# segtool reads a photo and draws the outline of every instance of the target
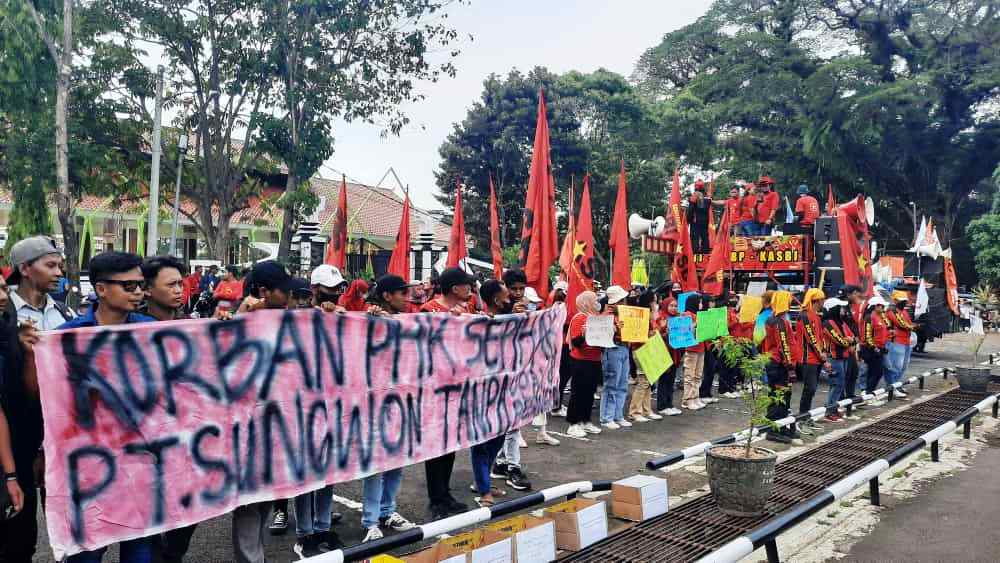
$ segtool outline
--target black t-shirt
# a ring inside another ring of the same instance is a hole
[[[709,209],[710,209],[712,200],[706,196],[704,196],[697,202],[689,201],[689,206],[687,212],[687,219],[690,225],[707,226],[708,222]]]
[[[32,464],[42,443],[43,427],[41,406],[39,401],[28,398],[25,388],[23,372],[23,357],[17,336],[16,320],[11,322],[13,311],[9,310],[0,315],[0,402],[8,422],[12,445],[12,451],[18,475],[23,485],[31,482]]]

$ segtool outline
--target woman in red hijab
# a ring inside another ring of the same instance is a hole
[[[365,301],[365,296],[369,289],[367,282],[362,279],[356,279],[351,283],[347,289],[341,296],[338,301],[338,305],[342,307],[349,312],[366,312],[368,307]]]
[[[661,334],[667,346],[673,362],[671,366],[660,378],[657,382],[656,399],[656,409],[661,415],[668,416],[680,415],[682,411],[674,407],[673,396],[676,380],[677,370],[681,362],[682,351],[673,349],[669,344],[668,331],[669,319],[679,315],[677,300],[671,297],[661,302],[658,315],[654,322],[654,326]]]

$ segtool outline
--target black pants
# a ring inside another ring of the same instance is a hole
[[[444,504],[452,499],[450,492],[450,481],[452,474],[456,457],[454,452],[426,461],[424,465],[427,484],[428,497],[431,505]]]
[[[884,373],[883,364],[883,355],[876,350],[872,350],[865,354],[865,361],[868,367],[866,386],[866,393],[872,393],[878,386],[880,381],[883,377]]]
[[[194,525],[188,526],[167,531],[158,540],[159,545],[154,550],[154,561],[165,563],[180,563],[188,551],[194,533],[198,524]]]
[[[708,225],[706,224],[697,224],[691,225],[690,232],[692,248],[695,254],[704,254],[710,252],[710,245]]]
[[[678,366],[675,362],[661,377],[657,382],[656,401],[656,410],[659,411],[669,408],[674,408],[673,400],[673,396],[676,384],[676,378]]]
[[[710,398],[712,395],[712,389],[714,380],[718,365],[721,363],[718,359],[717,352],[713,349],[708,349],[705,353],[702,380],[699,389],[699,398]]]
[[[737,387],[741,375],[738,368],[728,366],[720,358],[716,362],[716,367],[719,377],[719,393],[727,393],[737,391]]]
[[[774,400],[768,408],[767,414],[767,418],[774,422],[789,415],[792,395],[791,388],[788,381],[788,372],[786,367],[778,363],[772,361],[767,365],[766,370],[767,379],[771,394]],[[790,435],[794,433],[795,424],[791,424],[782,428],[780,432],[784,434]]]
[[[843,398],[854,398],[857,394],[857,381],[859,373],[859,367],[857,359],[852,353],[845,361],[846,365],[845,385],[843,394]]]
[[[558,410],[564,405],[563,396],[565,389],[571,378],[573,369],[572,359],[569,353],[570,350],[568,345],[564,344],[562,348],[559,375],[559,394],[558,401],[554,410]]]
[[[594,396],[599,382],[603,381],[603,374],[601,362],[572,359],[572,384],[566,419],[569,424],[585,423],[590,422],[594,401]]]
[[[813,400],[818,387],[818,381],[821,366],[812,364],[802,364],[799,369],[799,376],[803,383],[803,389],[800,397],[799,410],[799,414],[805,413],[811,409]]]
[[[38,533],[38,496],[32,476],[32,466],[29,461],[22,465],[23,459],[15,463],[17,468],[26,467],[26,469],[18,471],[18,482],[24,494],[24,507],[19,513],[9,520],[0,521],[0,563],[31,563],[33,554],[35,553]]]

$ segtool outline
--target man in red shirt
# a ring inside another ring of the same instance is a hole
[[[755,186],[751,183],[745,184],[745,194],[740,200],[740,210],[738,227],[741,235],[750,236],[756,235],[757,231],[755,221],[755,208],[757,197],[755,191]]]
[[[765,369],[771,395],[776,399],[768,408],[767,418],[774,422],[789,416],[792,391],[789,382],[800,360],[795,347],[793,327],[787,317],[790,306],[791,296],[787,291],[775,291],[771,299],[772,317],[767,320],[765,327],[765,337],[761,345],[763,352],[769,356],[769,362]],[[793,423],[776,430],[768,430],[766,438],[771,441],[782,443],[791,443],[801,438]]]
[[[183,287],[184,291],[183,295],[183,299],[186,310],[190,311],[192,306],[192,299],[197,296],[202,276],[202,266],[196,266],[193,272],[184,278],[184,283]]]
[[[886,376],[890,384],[900,381],[903,377],[910,361],[911,349],[910,344],[911,332],[918,330],[906,309],[908,298],[907,292],[901,291],[894,291],[892,295],[894,304],[887,313],[887,317],[894,329],[894,336],[887,346],[888,353],[887,357],[888,363]],[[906,397],[907,395],[901,388],[894,392],[896,396]]]
[[[757,185],[762,196],[762,202],[758,199],[756,221],[758,224],[758,235],[770,235],[773,228],[775,215],[780,205],[780,197],[774,190],[775,181],[766,175],[761,177]]]
[[[825,295],[823,291],[817,288],[810,288],[806,293],[802,302],[802,310],[798,323],[797,332],[800,339],[803,352],[803,361],[799,368],[799,375],[804,384],[799,405],[799,414],[807,413],[812,407],[812,403],[818,384],[821,367],[825,366],[829,367],[828,358],[828,350],[829,346],[820,316]],[[800,431],[808,436],[816,426],[812,419],[808,419],[800,425]]]
[[[820,207],[818,201],[810,194],[807,186],[803,184],[797,188],[798,199],[797,199],[794,211],[798,219],[799,223],[803,228],[804,232],[811,233],[816,220],[821,214]]]

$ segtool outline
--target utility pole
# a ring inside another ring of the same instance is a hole
[[[177,173],[174,196],[174,206],[171,230],[170,249],[173,256],[181,258],[177,245],[177,234],[180,210],[181,188],[182,172],[184,160],[187,151],[188,137],[186,131],[181,133],[178,142],[178,154]]]
[[[160,158],[162,149],[161,144],[161,128],[164,82],[164,68],[161,64],[157,69],[156,102],[153,129],[149,214],[149,227],[147,235],[147,256],[157,255],[159,238],[158,227]]]

